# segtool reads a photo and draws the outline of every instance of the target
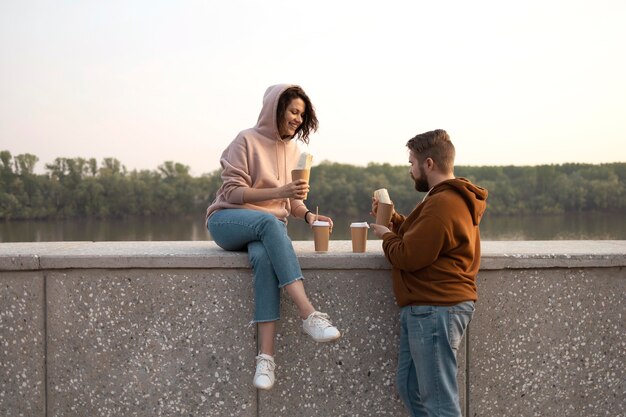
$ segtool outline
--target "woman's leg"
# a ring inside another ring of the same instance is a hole
[[[270,259],[265,247],[261,241],[255,241],[248,244],[248,250],[250,262],[255,272],[255,277],[254,282],[256,306],[255,315],[255,321],[260,322],[278,320],[280,316],[280,281],[277,277]],[[302,279],[297,279],[283,286],[286,292],[294,302],[302,319],[305,319],[315,310],[308,298],[305,291]]]
[[[314,310],[308,298],[304,289],[302,272],[290,239],[287,234],[285,224],[272,215],[258,211],[242,209],[227,209],[214,213],[209,220],[209,229],[215,242],[226,250],[242,250],[244,245],[248,250],[252,266],[255,271],[255,291],[270,292],[271,280],[278,279],[277,288],[284,287],[298,308],[299,314],[302,318],[308,317]],[[267,321],[271,319],[266,317],[256,317],[255,321]],[[275,291],[270,298],[277,294]]]
[[[254,286],[255,290],[255,320],[258,324],[260,353],[273,356],[275,328],[274,322],[280,317],[280,291],[277,278],[265,246],[259,241],[255,241],[248,244],[248,250],[251,263],[255,272]],[[303,322],[303,330],[318,342],[326,342],[334,340],[340,337],[340,333],[331,323],[327,315],[316,311],[309,300],[305,292],[301,278],[285,285],[285,289],[296,305]]]
[[[214,213],[209,219],[208,228],[215,242],[225,250],[242,250],[246,249],[247,244],[253,241],[260,241],[264,246],[270,261],[280,282],[281,287],[303,277],[292,243],[287,234],[286,225],[274,216],[270,214],[254,210],[242,209],[225,209]]]
[[[280,295],[279,282],[264,246],[261,241],[253,241],[248,244],[248,252],[250,263],[254,271],[253,285],[255,298],[255,303],[254,322],[258,323],[275,321],[280,318]]]
[[[276,321],[269,322],[261,322],[257,323],[257,327],[259,340],[259,353],[274,356],[274,343],[276,331]]]
[[[300,317],[304,320],[312,313],[315,311],[315,310],[308,298],[305,291],[303,282],[302,280],[298,280],[294,282],[285,286],[285,289],[290,297],[294,302],[298,309]]]
[[[279,319],[280,288],[284,287],[296,305],[302,319],[307,319],[303,323],[306,332],[318,341],[328,341],[337,339],[340,334],[324,314],[316,313],[307,296],[302,281],[303,277],[297,257],[287,233],[285,224],[272,215],[254,210],[238,209],[226,209],[214,213],[209,220],[209,229],[216,243],[226,250],[242,250],[242,245],[246,244],[255,274],[255,300],[256,306],[255,319],[256,323],[272,321]]]
[[[276,325],[276,321],[269,322],[261,322],[257,323],[257,327],[259,339],[259,353],[256,357],[256,368],[253,380],[253,384],[257,389],[268,390],[274,386],[275,381],[274,342],[274,338]]]

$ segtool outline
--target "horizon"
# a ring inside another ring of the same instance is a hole
[[[626,161],[626,76],[626,58],[622,43],[626,36],[626,1],[602,0],[592,3],[561,0],[533,0],[515,5],[496,1],[427,3],[392,0],[384,5],[368,1],[320,2],[309,8],[281,0],[261,2],[182,1],[84,2],[29,0],[8,0],[0,3],[0,148],[15,154],[32,153],[48,164],[61,155],[86,155],[99,161],[112,154],[130,170],[149,170],[168,160],[185,164],[195,176],[219,170],[219,156],[237,133],[255,125],[265,89],[275,83],[300,83],[315,105],[321,127],[306,148],[316,163],[326,160],[360,166],[365,161],[402,165],[406,163],[405,142],[415,134],[439,128],[447,129],[457,149],[457,166],[533,166],[570,163],[596,164]]]
[[[497,168],[511,167],[524,168],[547,166],[582,165],[588,165],[593,166],[619,164],[626,164],[626,161],[615,161],[611,162],[601,162],[597,163],[575,162],[549,163],[542,164],[526,165],[509,164],[505,165],[487,165],[465,164],[454,164],[455,168],[471,167],[476,168],[490,167]],[[179,163],[189,168],[190,175],[194,177],[200,177],[206,175],[210,175],[221,170],[219,167],[211,171],[196,173],[192,172],[191,167],[183,162],[174,160],[162,161],[152,168],[133,168],[126,165],[122,159],[112,156],[106,156],[100,159],[96,158],[98,168],[102,168],[102,163],[105,158],[111,158],[120,162],[121,167],[125,168],[127,172],[157,171],[161,165],[167,162]],[[371,161],[364,164],[360,164],[340,162],[329,160],[325,160],[312,164],[312,169],[317,166],[325,164],[334,164],[345,165],[360,168],[366,168],[372,165],[384,165],[388,164],[394,167],[408,167],[408,164],[395,164],[387,162],[383,162]],[[34,174],[39,175],[43,175],[47,173],[46,165],[53,163],[56,158],[77,159],[78,157],[88,161],[93,157],[75,156],[71,157],[59,156],[49,161],[42,161],[40,158],[35,165]],[[0,149],[0,152],[8,150],[13,158],[21,154],[15,154],[9,149]],[[24,154],[29,153],[38,157],[35,153],[26,152]]]

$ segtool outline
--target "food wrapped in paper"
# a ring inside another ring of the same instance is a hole
[[[380,203],[391,204],[392,204],[392,202],[389,196],[388,191],[386,188],[382,188],[380,189],[379,189],[374,192],[374,196]]]
[[[309,170],[311,167],[313,156],[307,152],[302,152],[299,159],[295,169]]]

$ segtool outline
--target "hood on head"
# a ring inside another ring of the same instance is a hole
[[[428,195],[432,195],[445,189],[455,189],[463,198],[472,216],[474,225],[478,225],[486,209],[486,202],[488,195],[488,190],[473,184],[465,178],[455,178],[455,179],[444,181],[436,185]]]
[[[285,90],[296,85],[290,84],[279,84],[268,87],[264,95],[262,108],[255,128],[263,135],[272,139],[280,139],[280,135],[276,118],[276,114],[278,102],[281,95]]]

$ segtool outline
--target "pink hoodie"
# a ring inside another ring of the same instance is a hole
[[[281,139],[279,134],[276,114],[279,97],[288,88],[293,85],[282,84],[269,87],[264,94],[262,109],[255,127],[240,132],[237,136],[223,152],[220,161],[223,170],[221,175],[223,182],[216,194],[216,198],[207,210],[206,219],[214,212],[226,208],[259,210],[273,214],[279,219],[286,222],[288,216],[292,213],[305,214],[306,208],[302,200],[288,199],[276,199],[254,203],[244,203],[243,196],[246,188],[271,188],[280,187],[291,182],[291,170],[295,168],[300,155],[300,151],[295,140]]]

